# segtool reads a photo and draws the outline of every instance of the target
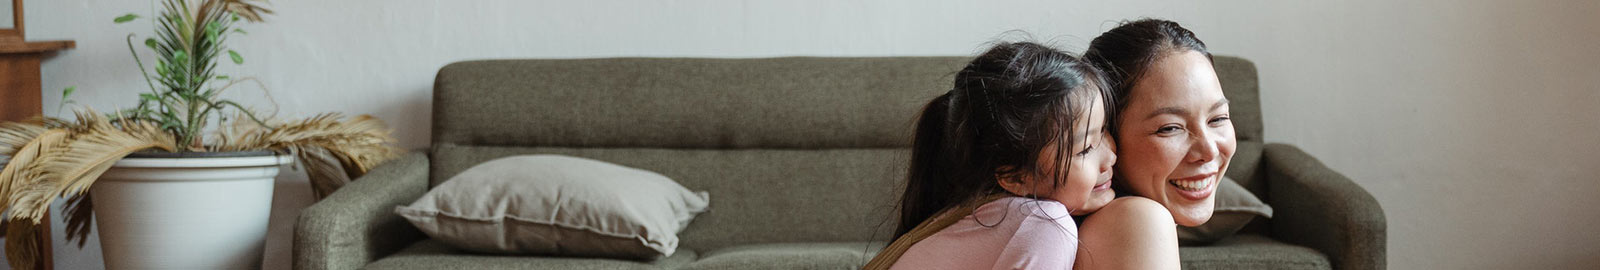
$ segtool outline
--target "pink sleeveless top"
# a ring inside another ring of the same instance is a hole
[[[1072,269],[1078,245],[1077,228],[1066,207],[1058,202],[1050,200],[1037,200],[1019,197],[1007,197],[979,206],[972,214],[910,247],[890,269]]]

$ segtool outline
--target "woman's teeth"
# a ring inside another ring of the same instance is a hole
[[[1204,190],[1209,187],[1211,177],[1207,177],[1199,180],[1191,180],[1187,181],[1181,180],[1168,180],[1169,184],[1174,186],[1181,190],[1192,191],[1200,191]]]

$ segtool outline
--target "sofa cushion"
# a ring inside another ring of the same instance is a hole
[[[1180,247],[1180,253],[1183,269],[1331,269],[1331,265],[1324,255],[1310,248],[1283,243],[1260,235],[1250,234],[1242,234],[1219,241],[1208,246]]]
[[[736,246],[709,252],[699,260],[685,266],[680,269],[691,270],[730,269],[860,269],[884,246],[884,242],[834,242],[830,243],[789,243]]]
[[[691,250],[680,250],[671,256],[649,262],[596,258],[551,257],[525,256],[511,256],[476,254],[456,249],[440,241],[428,239],[416,243],[398,252],[367,265],[362,269],[481,269],[485,270],[502,269],[571,269],[576,270],[593,269],[677,269],[697,259],[697,253]]]
[[[396,207],[395,211],[432,237],[468,250],[492,253],[609,257],[632,259],[651,259],[672,254],[679,243],[677,235],[697,214],[705,211],[709,203],[707,193],[690,191],[669,178],[656,173],[591,159],[558,155],[523,155],[496,159],[476,165],[429,192],[409,206]]]

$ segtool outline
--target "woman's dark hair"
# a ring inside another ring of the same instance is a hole
[[[906,188],[900,203],[900,220],[894,235],[897,239],[942,210],[987,195],[1005,192],[997,183],[998,178],[1027,174],[1059,182],[1074,142],[1062,134],[1075,134],[1074,122],[1095,109],[1106,110],[1111,101],[1102,88],[1105,78],[1092,64],[1070,54],[1039,44],[1027,42],[998,43],[974,59],[955,76],[953,89],[929,102],[917,122]],[[1050,146],[1055,146],[1056,170],[1044,173],[1038,168],[1040,156]],[[1101,95],[1104,104],[1088,104],[1095,95]]]
[[[1195,51],[1204,54],[1209,61],[1212,57],[1203,42],[1196,37],[1194,33],[1172,21],[1157,19],[1143,19],[1124,23],[1106,32],[1092,40],[1089,47],[1084,54],[1085,59],[1092,62],[1105,73],[1109,84],[1106,89],[1115,99],[1114,111],[1124,108],[1134,83],[1140,79],[1151,65],[1162,57],[1170,54],[1188,51]],[[1117,129],[1110,129],[1114,134]],[[1112,126],[1118,125],[1113,121]]]

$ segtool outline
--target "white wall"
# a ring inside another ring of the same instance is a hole
[[[14,16],[13,1],[5,0],[0,0],[0,29],[7,29],[14,28],[14,22],[15,18]]]
[[[929,1],[682,1],[375,0],[301,1],[279,0],[269,23],[245,26],[252,34],[232,40],[248,62],[226,70],[262,79],[286,117],[324,112],[371,113],[389,121],[406,148],[426,146],[432,78],[438,68],[452,61],[489,58],[564,58],[630,56],[754,57],[805,55],[833,56],[968,55],[1004,30],[1022,29],[1075,51],[1119,20],[1147,16],[1175,19],[1195,31],[1216,53],[1244,56],[1260,67],[1267,141],[1297,144],[1369,190],[1382,203],[1389,220],[1389,263],[1394,269],[1522,269],[1579,268],[1600,265],[1600,216],[1589,207],[1600,203],[1600,89],[1600,26],[1600,3],[1592,1],[1210,1],[987,1],[983,3],[933,3]],[[45,111],[54,112],[61,87],[78,86],[77,102],[104,110],[131,104],[143,85],[121,39],[128,33],[150,34],[146,24],[112,25],[111,18],[127,12],[150,13],[147,1],[52,0],[27,3],[30,40],[74,39],[79,46],[44,63]],[[287,269],[289,236],[296,211],[311,202],[302,176],[281,178],[268,257],[269,269]],[[55,250],[59,269],[101,268],[96,244],[80,251],[58,239]],[[257,87],[234,89],[236,99],[260,100]]]

